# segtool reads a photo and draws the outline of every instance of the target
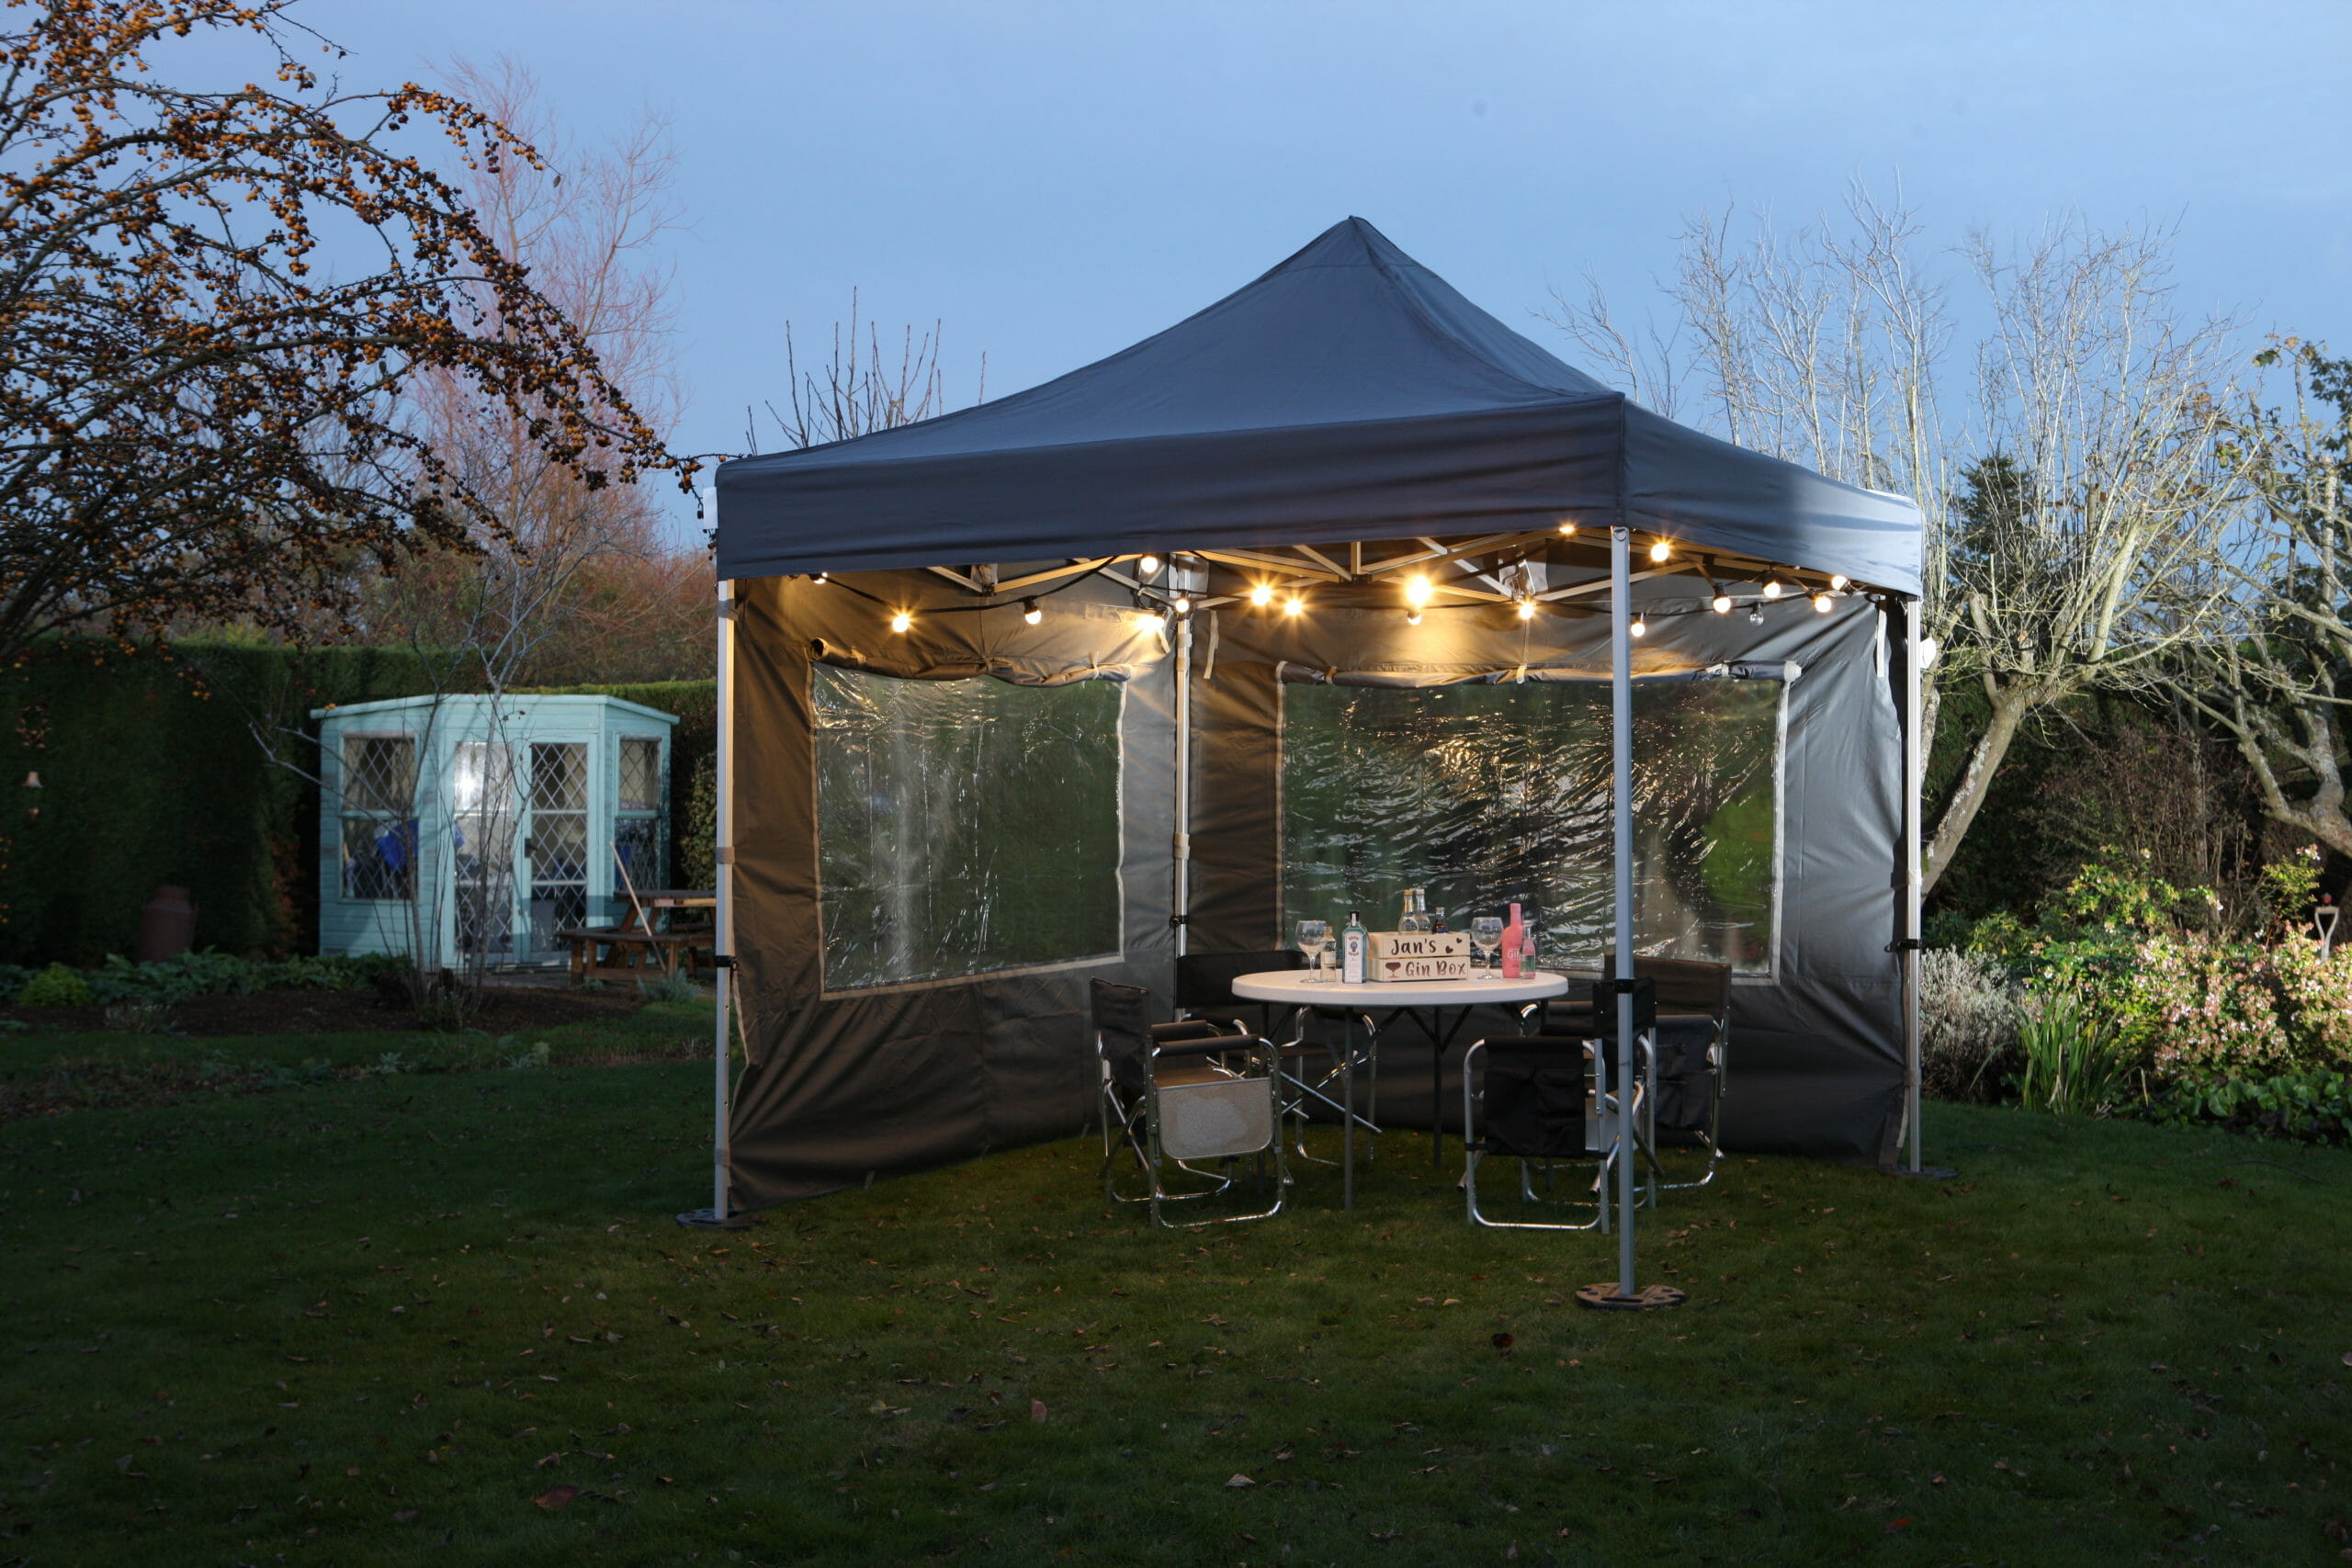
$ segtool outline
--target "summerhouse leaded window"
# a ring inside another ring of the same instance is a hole
[[[417,748],[412,736],[345,735],[343,743],[340,784],[343,896],[353,900],[405,900],[414,896],[417,836],[414,811]]]
[[[662,806],[662,740],[648,737],[622,737],[618,743],[618,787],[614,821],[614,850],[629,883],[640,889],[661,885],[659,818]]]
[[[526,848],[534,947],[542,950],[553,949],[555,931],[585,924],[588,875],[589,748],[582,742],[533,742],[530,747],[530,820]]]

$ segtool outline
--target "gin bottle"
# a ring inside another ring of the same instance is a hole
[[[1404,905],[1396,929],[1399,934],[1427,934],[1432,931],[1431,919],[1426,908],[1424,890],[1420,888],[1408,888],[1403,895]]]
[[[1340,939],[1341,964],[1341,982],[1347,984],[1363,984],[1367,982],[1367,935],[1358,912],[1351,911],[1342,929]]]

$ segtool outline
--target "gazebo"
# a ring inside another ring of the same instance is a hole
[[[1123,353],[1002,400],[843,444],[722,464],[714,492],[721,616],[720,904],[747,1063],[738,1084],[718,1058],[717,1214],[1078,1130],[1090,1105],[1086,981],[1114,976],[1167,994],[1176,953],[1282,946],[1294,916],[1365,909],[1407,883],[1464,912],[1519,898],[1536,908],[1546,965],[1597,967],[1602,950],[1714,957],[1736,968],[1727,1144],[1892,1165],[1916,1117],[1917,731],[1919,521],[1914,505],[1721,442],[1645,411],[1502,326],[1355,218],[1237,292]]]

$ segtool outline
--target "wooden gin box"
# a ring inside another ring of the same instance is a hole
[[[1382,982],[1429,981],[1467,978],[1471,973],[1471,946],[1467,933],[1408,933],[1377,931],[1368,933],[1369,949],[1367,967],[1370,979]]]

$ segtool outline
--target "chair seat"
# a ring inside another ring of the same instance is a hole
[[[1159,1085],[1160,1145],[1170,1158],[1184,1160],[1234,1156],[1265,1150],[1274,1142],[1274,1105],[1269,1078],[1212,1076],[1199,1081],[1174,1083],[1163,1072]]]

